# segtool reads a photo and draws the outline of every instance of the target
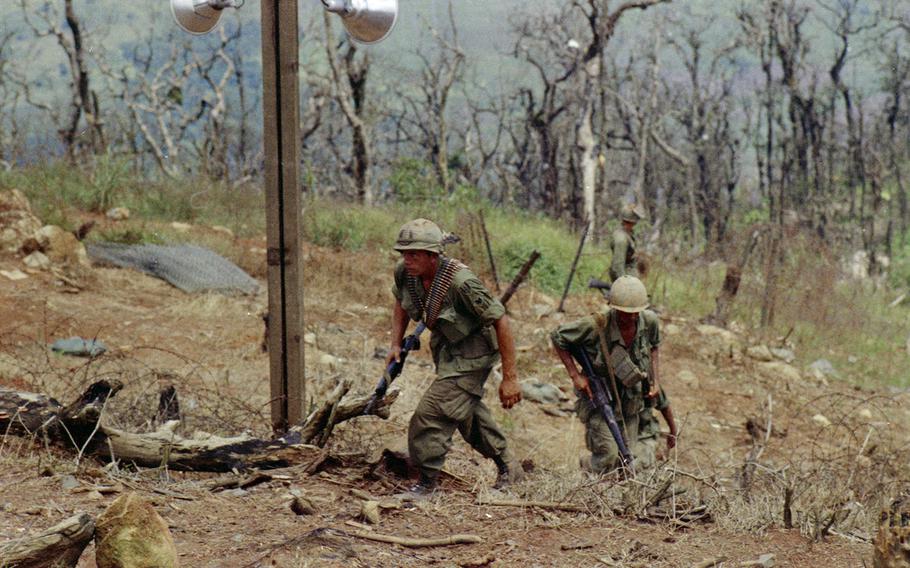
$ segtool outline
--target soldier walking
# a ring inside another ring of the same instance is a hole
[[[393,293],[395,300],[392,318],[392,344],[386,364],[399,360],[404,333],[410,320],[423,321],[431,332],[430,347],[438,376],[422,397],[409,423],[408,444],[410,458],[420,470],[420,480],[410,491],[426,495],[434,490],[455,430],[478,452],[496,463],[498,474],[495,487],[500,488],[508,483],[513,473],[505,437],[482,400],[485,383],[493,366],[501,359],[503,377],[498,391],[503,408],[509,409],[521,400],[515,365],[514,341],[504,307],[465,265],[443,254],[443,233],[434,222],[424,219],[417,219],[402,225],[394,248],[402,254],[402,260],[395,266]]]
[[[612,259],[609,270],[611,281],[615,281],[623,275],[638,276],[637,267],[636,243],[634,235],[635,225],[643,218],[635,204],[630,203],[623,206],[621,213],[621,226],[612,233],[611,241]]]
[[[576,413],[585,426],[587,447],[591,454],[589,462],[585,461],[583,466],[597,473],[606,473],[621,465],[618,447],[603,416],[592,403],[593,398],[588,378],[580,372],[570,352],[575,349],[584,349],[592,363],[594,372],[608,381],[607,387],[613,394],[614,412],[626,445],[643,467],[654,462],[654,445],[649,438],[656,440],[655,424],[651,424],[653,403],[649,407],[644,401],[657,399],[661,392],[659,381],[659,321],[656,314],[648,309],[648,298],[644,283],[632,276],[621,276],[613,283],[610,304],[605,310],[579,320],[561,325],[550,335],[555,351],[571,378],[577,395]],[[671,433],[671,440],[675,445],[676,427],[666,402]],[[643,418],[647,429],[641,430]]]

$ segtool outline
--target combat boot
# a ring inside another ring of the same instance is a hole
[[[408,489],[408,493],[417,497],[423,497],[428,496],[435,492],[437,486],[436,479],[432,478],[421,472],[419,481]]]
[[[503,457],[499,456],[492,458],[497,467],[497,477],[494,483],[493,488],[498,490],[506,488],[514,482],[519,480],[521,472],[520,466],[514,464],[510,465]]]

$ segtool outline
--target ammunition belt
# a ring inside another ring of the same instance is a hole
[[[440,256],[440,262],[425,302],[418,292],[418,286],[423,286],[419,278],[408,275],[407,280],[407,288],[412,301],[418,308],[423,317],[424,322],[428,328],[432,328],[441,310],[443,302],[453,281],[456,274],[464,265],[458,260]]]

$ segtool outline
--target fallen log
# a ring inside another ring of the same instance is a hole
[[[8,568],[38,568],[50,566],[74,567],[95,533],[95,523],[87,513],[80,513],[36,535],[13,540],[0,544],[0,566]]]
[[[290,429],[283,437],[267,440],[244,435],[233,437],[222,437],[199,432],[187,439],[176,433],[179,421],[168,421],[152,432],[136,433],[112,427],[101,421],[103,404],[120,390],[121,384],[100,381],[90,386],[75,402],[65,407],[47,395],[0,389],[0,433],[31,437],[36,436],[103,460],[114,459],[144,467],[164,467],[181,470],[224,472],[254,468],[275,469],[310,462],[321,451],[311,443],[318,442],[324,445],[336,424],[363,414],[369,398],[365,395],[343,399],[351,385],[346,382],[338,386],[329,402],[313,413],[301,424]],[[369,413],[384,418],[389,418],[389,408],[398,396],[398,391],[392,391],[376,404]]]
[[[343,533],[354,537],[386,543],[397,544],[408,547],[426,547],[445,546],[459,544],[473,544],[482,543],[483,541],[479,536],[468,534],[457,534],[443,537],[427,538],[407,538],[362,531],[356,531]]]

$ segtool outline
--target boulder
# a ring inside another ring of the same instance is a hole
[[[39,251],[35,251],[28,255],[23,261],[27,267],[38,270],[48,270],[51,268],[52,264],[49,258],[43,253]]]
[[[768,361],[759,363],[759,370],[764,374],[772,378],[781,379],[787,382],[798,382],[802,380],[802,376],[799,370],[792,366],[782,361]]]
[[[47,225],[35,232],[34,237],[38,243],[42,252],[49,258],[52,263],[75,267],[79,266],[90,267],[90,262],[84,245],[71,233],[53,225]]]
[[[815,376],[839,378],[839,373],[828,359],[818,359],[809,365],[808,370]]]
[[[556,404],[569,398],[561,389],[551,384],[543,382],[533,378],[521,380],[520,386],[523,398],[530,401],[546,404]]]
[[[96,546],[96,561],[98,568],[174,568],[179,567],[176,548],[171,534],[166,523],[155,510],[153,506],[135,493],[127,493],[116,499],[99,517],[96,524],[95,542]]]
[[[122,207],[116,207],[109,209],[106,213],[106,218],[116,221],[127,220],[130,216],[130,212],[128,208]]]
[[[750,358],[758,361],[767,362],[773,361],[774,357],[770,349],[765,345],[754,345],[756,346],[751,346],[746,349],[746,355]]]
[[[770,348],[770,353],[776,358],[782,360],[787,363],[791,363],[795,360],[796,356],[792,350],[784,348]]]
[[[38,218],[32,213],[28,200],[21,191],[13,189],[6,191],[0,191],[0,251],[11,252],[17,252],[22,246],[25,241],[41,228],[42,224]]]

